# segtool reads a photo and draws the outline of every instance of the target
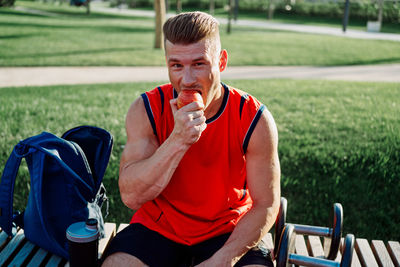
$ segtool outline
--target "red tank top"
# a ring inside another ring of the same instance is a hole
[[[133,215],[131,223],[140,223],[168,238],[176,242],[188,245],[192,245],[221,234],[232,232],[239,219],[252,207],[252,200],[247,191],[246,180],[246,161],[245,154],[250,137],[265,107],[253,97],[239,90],[231,88],[223,84],[224,94],[222,105],[216,115],[206,121],[207,127],[197,142],[191,146],[182,159],[168,185],[156,199],[147,202]],[[171,98],[176,98],[177,94],[170,83],[156,88],[142,95],[148,116],[155,134],[160,144],[166,140],[174,128],[174,120],[169,102]]]

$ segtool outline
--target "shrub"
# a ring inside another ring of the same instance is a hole
[[[0,7],[7,7],[14,6],[15,0],[0,0]]]
[[[295,1],[292,0],[288,2],[284,1],[278,1],[276,8],[276,12],[287,14],[294,14],[306,16],[315,16],[336,18],[340,19],[343,17],[345,2],[341,1],[334,2],[318,1],[313,2],[301,0]],[[356,1],[350,1],[350,9],[349,13],[350,19],[371,20],[377,20],[379,9],[378,4],[374,2]],[[385,1],[383,8],[383,22],[400,23],[400,6],[397,2]]]

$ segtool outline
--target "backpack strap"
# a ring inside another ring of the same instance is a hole
[[[22,158],[23,158],[34,151],[34,149],[28,147],[21,142],[14,147],[12,152],[6,163],[2,176],[0,186],[0,225],[3,230],[10,236],[15,235],[16,231],[16,227],[13,226],[13,198],[15,181]]]
[[[37,187],[33,189],[34,195],[34,199],[36,203],[38,216],[40,220],[43,229],[42,234],[44,234],[47,240],[51,241],[51,245],[53,246],[53,250],[58,252],[62,257],[68,258],[68,254],[65,248],[62,247],[52,234],[49,233],[49,225],[48,221],[45,220],[45,213],[43,209],[42,190],[41,191],[42,185],[40,180],[40,183],[36,183],[32,186],[36,186]],[[46,154],[42,154],[43,158]]]
[[[82,125],[71,129],[64,133],[61,137],[66,140],[75,142],[80,146],[84,153],[90,166],[95,184],[95,191],[97,192],[100,188],[109,160],[113,144],[113,138],[111,134],[107,131],[101,128],[93,126]]]

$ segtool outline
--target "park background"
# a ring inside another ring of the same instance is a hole
[[[344,232],[368,239],[400,240],[400,181],[399,177],[400,169],[400,83],[275,79],[229,80],[223,82],[247,91],[261,100],[273,114],[279,130],[279,151],[282,173],[282,195],[288,199],[288,222],[326,226],[330,224],[329,215],[333,202],[340,202],[344,209]],[[164,64],[163,49],[155,49],[155,17],[104,12],[104,8],[115,7],[122,9],[130,8],[150,12],[153,8],[153,1],[91,2],[89,11],[85,6],[77,7],[65,2],[20,1],[12,2],[1,0],[0,15],[0,67],[75,66],[160,66]],[[14,145],[20,140],[47,131],[59,135],[73,127],[85,124],[101,127],[111,132],[116,140],[104,180],[110,202],[108,222],[129,222],[133,212],[124,206],[119,197],[118,184],[119,159],[126,140],[124,125],[125,115],[132,101],[142,93],[158,85],[159,81],[144,83],[121,83],[107,84],[10,87],[0,88],[0,173]],[[400,63],[400,43],[395,41],[355,39],[350,38],[239,26],[232,21],[229,34],[227,24],[221,24],[221,42],[230,54],[229,66],[333,66]],[[342,28],[345,1],[311,1],[245,1],[239,0],[237,19],[256,20]],[[348,29],[366,31],[367,22],[380,20],[382,32],[400,34],[400,1],[350,1]],[[28,170],[25,164],[20,170],[15,189],[15,207],[22,210],[25,205],[30,186]],[[167,5],[169,12],[195,10],[209,11],[209,1],[169,1]],[[233,18],[227,1],[215,1],[213,13],[220,19]]]

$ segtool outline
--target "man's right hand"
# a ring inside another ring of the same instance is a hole
[[[174,118],[175,123],[173,131],[170,136],[184,145],[190,146],[199,140],[203,131],[207,128],[206,119],[204,115],[204,104],[197,102],[193,102],[178,109],[177,106],[177,99],[171,99],[170,103]]]
[[[168,184],[176,168],[189,147],[199,139],[206,126],[204,114],[204,105],[196,102],[187,105],[178,110],[176,104],[176,100],[171,101],[171,105],[175,123],[173,131],[169,137],[160,145],[148,118],[143,100],[140,96],[131,106],[128,112],[126,120],[127,140],[121,159],[120,165],[119,186],[122,201],[131,209],[136,210],[141,207],[144,203],[157,197],[165,188]]]

